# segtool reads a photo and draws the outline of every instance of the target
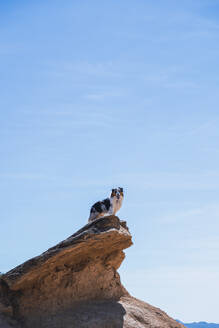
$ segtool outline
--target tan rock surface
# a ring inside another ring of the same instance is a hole
[[[123,250],[132,245],[131,236],[125,222],[120,220],[115,216],[109,216],[89,223],[76,233],[57,245],[51,248],[43,254],[28,261],[5,274],[1,277],[0,293],[0,328],[3,328],[3,319],[6,328],[14,326],[15,318],[21,327],[30,328],[117,328],[142,328],[146,327],[155,328],[161,327],[166,328],[178,328],[183,326],[167,316],[164,312],[132,297],[121,284],[119,275],[117,271],[125,256]]]

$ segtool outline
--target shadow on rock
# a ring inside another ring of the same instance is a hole
[[[71,308],[43,317],[39,321],[39,316],[35,317],[36,321],[32,318],[31,326],[28,325],[24,327],[35,327],[47,328],[51,327],[62,328],[74,327],[81,328],[120,328],[124,327],[124,316],[126,312],[123,306],[116,301],[109,300],[111,301],[88,301],[79,303]]]

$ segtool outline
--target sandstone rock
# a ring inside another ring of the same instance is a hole
[[[41,255],[34,258],[15,268],[2,276],[0,286],[0,328],[6,328],[18,325],[27,328],[118,328],[150,328],[178,328],[183,326],[172,319],[159,309],[155,308],[148,304],[131,297],[122,285],[117,271],[125,256],[123,250],[133,244],[125,221],[121,221],[115,216],[108,216],[92,222],[85,226],[79,231],[57,245],[49,249]],[[1,321],[4,320],[5,327]],[[13,320],[18,321],[16,325]]]

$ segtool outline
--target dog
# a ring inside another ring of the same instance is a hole
[[[105,199],[101,201],[96,202],[91,208],[90,211],[90,215],[88,219],[88,222],[90,222],[100,218],[106,215],[115,215],[119,210],[121,208],[124,196],[123,188],[119,187],[120,188],[112,189],[110,197]]]

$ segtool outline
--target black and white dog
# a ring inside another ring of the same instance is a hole
[[[96,202],[91,208],[90,212],[90,216],[88,220],[88,222],[90,222],[106,215],[115,215],[116,212],[121,208],[124,196],[123,189],[124,188],[118,187],[120,188],[112,189],[112,190],[110,198],[107,198],[101,201]]]

